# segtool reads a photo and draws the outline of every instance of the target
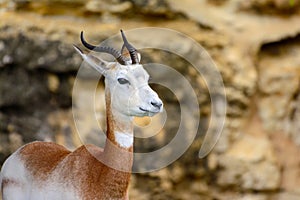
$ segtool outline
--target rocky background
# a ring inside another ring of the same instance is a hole
[[[79,137],[74,126],[72,111],[72,90],[76,75],[82,61],[73,48],[71,44],[79,44],[79,32],[84,29],[89,42],[97,43],[117,33],[121,27],[127,30],[145,27],[163,27],[173,29],[186,34],[204,47],[215,61],[222,75],[226,89],[227,107],[226,123],[220,139],[213,151],[204,159],[198,159],[198,152],[203,139],[202,134],[207,126],[207,121],[201,120],[198,136],[187,152],[178,160],[168,167],[155,172],[133,175],[130,191],[131,199],[142,200],[177,199],[225,200],[229,199],[246,200],[293,200],[300,199],[300,84],[300,0],[113,0],[87,0],[41,0],[37,1],[15,0],[0,0],[0,164],[20,146],[34,140],[55,141],[70,148],[74,148],[81,144],[82,137],[92,141],[97,135],[90,127],[91,110],[85,109],[84,99],[94,92],[90,86],[98,82],[97,76],[90,72],[77,79],[81,84],[83,93],[73,100],[77,107],[86,110],[82,114],[82,125],[86,130],[87,135]],[[202,120],[210,116],[210,105],[209,94],[201,79],[184,60],[174,56],[150,51],[143,54],[144,62],[157,62],[172,66],[178,70],[199,89],[196,92],[200,102]],[[154,86],[164,101],[167,108],[171,113],[161,134],[176,130],[178,122],[178,105],[172,94],[162,88]],[[167,137],[155,137],[145,143],[137,140],[136,147],[138,151],[147,151],[165,143],[171,139]],[[103,86],[101,81],[98,88],[99,97],[103,96]],[[96,107],[100,112],[104,110],[103,102]],[[98,123],[105,123],[100,115]],[[163,43],[158,34],[155,39]],[[136,123],[144,124],[147,119]]]

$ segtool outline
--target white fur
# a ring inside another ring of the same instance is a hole
[[[3,165],[2,168],[1,173],[1,177],[2,181],[5,179],[12,181],[12,184],[7,186],[3,192],[3,200],[25,200],[30,199],[30,188],[31,186],[32,185],[28,184],[28,175],[24,166],[22,162],[19,157],[19,151],[17,151],[9,157]]]
[[[128,148],[132,146],[133,144],[133,134],[127,133],[116,132],[114,133],[115,135],[115,139],[118,144],[122,147],[124,148]]]

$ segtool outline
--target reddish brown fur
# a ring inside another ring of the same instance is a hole
[[[25,167],[30,170],[31,173],[33,177],[40,180],[42,179],[46,179],[49,174],[56,167],[58,163],[66,157],[71,152],[62,146],[54,143],[48,142],[34,142],[27,145],[20,149],[20,152],[21,158],[24,162]]]
[[[79,148],[75,153],[83,159],[85,163],[82,170],[85,172],[77,177],[77,181],[81,186],[81,190],[82,198],[87,200],[94,199],[125,199],[130,177],[130,172],[124,172],[113,169],[103,164],[97,159],[105,159],[103,154],[99,148],[92,145],[87,145],[89,146]],[[119,154],[118,158],[114,157],[118,164],[124,163],[124,159],[120,158],[121,156]],[[93,156],[88,152],[92,152]]]

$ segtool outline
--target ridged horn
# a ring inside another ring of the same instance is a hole
[[[122,38],[125,46],[129,52],[132,62],[132,64],[138,64],[139,62],[137,51],[132,45],[128,42],[126,37],[121,28],[120,32],[121,31]]]
[[[83,31],[81,31],[81,36],[80,36],[82,44],[88,49],[92,51],[98,52],[102,52],[107,53],[113,55],[120,64],[124,65],[126,64],[125,59],[120,52],[112,47],[100,46],[95,46],[91,44],[90,44],[85,40],[83,35]]]

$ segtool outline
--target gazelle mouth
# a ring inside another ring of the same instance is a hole
[[[147,113],[158,113],[158,111],[152,111],[145,109],[144,109],[140,107],[139,108],[140,110]]]

